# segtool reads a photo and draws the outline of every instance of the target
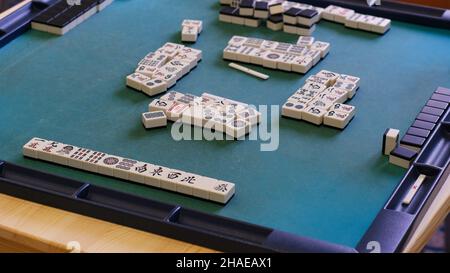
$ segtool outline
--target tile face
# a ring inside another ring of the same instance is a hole
[[[436,94],[436,93],[432,95],[431,99],[433,100],[442,101],[440,102],[450,103],[450,96],[443,95],[441,94]]]
[[[164,167],[158,166],[151,172],[151,173],[153,177],[158,179],[160,184],[160,187],[164,189],[172,191],[176,191],[177,189],[177,183],[175,179],[177,177],[183,174],[179,171]]]
[[[230,198],[234,195],[235,191],[235,185],[232,183],[227,182],[219,180],[211,179],[204,184],[206,188],[209,193],[209,200],[221,203],[225,203],[229,201]]]
[[[69,159],[74,152],[79,148],[74,146],[64,144],[63,146],[55,150],[54,157],[54,162],[55,162],[62,165],[68,165]]]
[[[395,149],[398,144],[399,140],[399,135],[400,131],[396,129],[388,128],[385,132],[383,136],[383,146],[382,150],[384,155],[388,155]]]
[[[302,119],[309,122],[314,124],[319,125],[323,123],[323,119],[327,111],[326,109],[321,108],[312,106],[308,106],[304,111],[302,114]]]
[[[304,86],[301,88],[308,90],[320,92],[326,91],[324,90],[328,87],[326,85],[314,82],[306,82]]]
[[[122,158],[120,157],[115,156],[111,155],[105,155],[105,157],[101,160],[98,162],[97,171],[98,173],[109,176],[115,176],[113,175],[114,171],[114,167],[120,162]]]
[[[317,50],[321,52],[321,58],[324,58],[329,52],[331,46],[330,43],[325,42],[315,41],[310,48],[314,50]]]
[[[154,167],[154,165],[148,163],[142,162],[138,162],[130,169],[129,174],[129,180],[137,183],[144,184],[151,186],[155,186],[150,184],[146,183],[146,179],[148,174],[148,170]]]
[[[87,157],[87,158],[83,160],[82,165],[82,169],[87,171],[94,172],[98,172],[98,164],[101,160],[105,158],[106,154],[104,153],[99,152],[95,151],[92,151]]]
[[[142,114],[142,122],[144,126],[146,129],[159,127],[166,126],[167,124],[167,119],[166,114],[162,111],[156,111],[152,112],[146,112]]]
[[[329,84],[334,84],[338,78],[339,78],[340,74],[330,71],[326,70],[321,70],[320,72],[315,75],[318,77],[328,79],[331,83]]]
[[[444,95],[449,96],[450,96],[450,89],[442,87],[438,87],[436,91],[435,92],[435,93]]]
[[[353,117],[354,116],[349,113],[342,112],[331,110],[325,114],[324,119],[324,124],[333,127],[341,129],[344,129],[349,123],[352,119]]]
[[[149,105],[149,112],[159,111],[163,111],[165,113],[174,103],[175,102],[171,102],[157,99],[158,100],[153,100]]]
[[[356,84],[349,82],[338,80],[337,80],[335,84],[332,86],[334,87],[345,90],[348,92],[348,98],[351,99],[355,94],[358,88]]]
[[[33,138],[24,145],[23,155],[33,157],[41,156],[39,159],[52,162],[54,155],[60,158],[58,163],[80,169],[134,182],[164,189],[189,195],[221,203],[226,203],[235,194],[235,184],[186,172],[135,160],[111,155],[101,152],[38,138]],[[229,104],[230,108],[244,110],[250,110],[240,104]],[[237,119],[236,121],[248,125],[248,121]]]
[[[416,157],[417,156],[417,152],[400,146],[397,146],[391,153],[389,157],[389,162],[395,165],[408,169],[413,161]]]
[[[71,167],[79,169],[82,169],[82,161],[87,159],[91,153],[93,151],[92,150],[84,148],[77,148],[71,155],[69,159],[68,157],[68,165]]]
[[[402,139],[400,143],[412,146],[421,147],[427,139],[420,137],[406,134]]]

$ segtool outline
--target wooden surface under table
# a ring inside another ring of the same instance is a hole
[[[0,252],[68,252],[72,250],[84,252],[180,252],[184,253],[215,252],[213,250],[134,229],[100,220],[27,201],[6,195],[0,193]],[[448,178],[415,231],[410,237],[404,250],[406,252],[419,252],[429,240],[440,224],[448,214],[450,210],[450,178]]]

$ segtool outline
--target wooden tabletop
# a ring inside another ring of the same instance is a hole
[[[0,194],[0,252],[112,252],[215,252],[209,249],[130,228],[54,208]],[[431,237],[450,210],[450,177],[443,186],[415,231],[408,241],[405,252],[419,252]]]

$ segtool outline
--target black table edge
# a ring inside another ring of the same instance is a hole
[[[442,119],[427,140],[419,154],[387,202],[378,214],[373,222],[358,244],[356,248],[359,252],[372,252],[375,243],[381,252],[401,252],[405,246],[407,240],[425,214],[440,189],[445,183],[449,176],[450,172],[450,108],[448,108]],[[417,192],[412,202],[408,205],[403,205],[403,200],[420,174],[425,174],[427,178]]]
[[[327,253],[356,252],[354,248],[344,246],[295,235],[285,232],[194,210],[137,196],[47,173],[5,162],[0,162],[0,192],[12,196],[53,207],[100,219],[179,240],[226,252],[298,252]]]

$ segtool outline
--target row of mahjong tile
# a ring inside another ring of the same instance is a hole
[[[138,64],[138,66],[133,74],[127,76],[126,81],[127,86],[140,91],[150,96],[153,96],[166,91],[175,84],[177,80],[178,80],[195,68],[202,57],[202,51],[174,43],[166,43],[165,45],[157,50],[146,55]]]
[[[300,35],[311,35],[315,29],[315,24],[320,20],[323,9],[310,5],[287,1],[266,1],[244,0],[240,0],[236,6],[229,3],[231,1],[221,1],[221,3],[228,6],[222,7],[220,11],[219,20],[224,22],[255,27],[260,25],[262,20],[266,20],[266,26],[273,31],[284,30],[285,32]]]
[[[240,138],[251,132],[253,126],[259,123],[261,114],[257,110],[246,104],[207,93],[203,93],[200,97],[194,95],[171,91],[160,98],[152,101],[149,105],[149,112],[163,111],[167,119],[175,122],[180,121],[185,124],[212,129],[216,131],[224,133],[234,138]]]
[[[227,46],[223,51],[223,59],[259,65],[264,67],[286,71],[291,71],[304,74],[319,62],[323,58],[328,54],[330,48],[330,44],[325,42],[316,41],[312,38],[299,37],[298,44],[293,44],[273,41],[256,38],[251,38],[239,36],[233,36],[229,41]]]
[[[284,116],[307,121],[317,125],[323,124],[341,129],[345,128],[355,115],[355,107],[343,103],[354,96],[359,86],[360,78],[347,75],[341,75],[327,70],[323,70],[318,73],[309,77],[306,81],[305,85],[296,91],[286,102],[282,108],[282,115]]]
[[[33,138],[23,146],[23,152],[24,156],[42,160],[91,172],[118,178],[142,184],[185,194],[217,202],[226,203],[233,195],[235,191],[235,184],[203,176],[161,166],[108,154],[80,147],[39,138]]]
[[[323,10],[322,14],[322,18],[327,20],[332,21],[343,24],[347,27],[357,29],[383,34],[390,29],[391,21],[390,19],[357,13],[353,10],[332,5],[331,5]]]

